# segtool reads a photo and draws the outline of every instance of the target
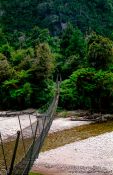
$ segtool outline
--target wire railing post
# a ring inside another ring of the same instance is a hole
[[[34,138],[31,148],[30,152],[30,156],[29,159],[30,157],[29,162],[27,166],[24,170],[23,174],[21,175],[28,175],[29,172],[31,167],[32,156],[35,143],[37,132],[38,127],[39,123],[37,119],[37,122],[35,130]]]
[[[33,129],[31,120],[30,113],[29,115],[30,126],[31,128],[33,138],[34,136]]]
[[[24,152],[24,154],[26,154],[26,150],[24,140],[24,136],[23,135],[21,123],[19,115],[18,114],[18,119],[20,128],[22,139],[23,146]]]
[[[0,138],[2,151],[3,155],[4,163],[6,171],[8,170],[7,165],[7,161],[6,160],[4,147],[2,137],[0,132]]]
[[[37,134],[37,131],[39,123],[37,119],[36,129],[35,130],[34,138],[32,146],[30,159],[29,164],[29,169],[30,167],[30,163],[31,165],[33,151],[36,138]]]
[[[15,145],[12,158],[11,165],[10,164],[9,173],[8,171],[7,175],[12,175],[13,170],[14,166],[14,164],[16,157],[17,150],[20,136],[20,131],[17,131],[17,136]]]

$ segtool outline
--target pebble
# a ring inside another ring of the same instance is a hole
[[[103,175],[103,173],[107,175],[111,174],[113,175],[113,132],[111,132],[109,133],[104,134],[94,137],[93,137],[80,141],[69,144],[43,153],[40,153],[39,157],[40,158],[36,160],[34,164],[34,167],[40,167],[46,165],[46,168],[48,164],[48,170],[50,165],[51,168],[52,166],[58,169],[59,169],[59,166],[62,170],[63,171],[69,171],[81,173],[87,173],[89,172],[90,174],[96,173],[100,175],[102,174]]]

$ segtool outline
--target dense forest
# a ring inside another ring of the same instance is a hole
[[[59,107],[67,109],[88,109],[92,111],[96,111],[105,113],[108,112],[113,112],[113,21],[113,0],[88,0],[90,1],[82,0],[34,0],[0,0],[0,109],[19,109],[31,107],[39,108],[47,103],[52,98],[54,91],[56,76],[59,71],[62,76],[61,91]]]
[[[38,26],[42,28],[48,28],[51,32],[51,33],[55,35],[59,34],[61,30],[65,28],[67,26],[67,22],[69,22],[76,26],[80,28],[82,32],[87,33],[89,34],[92,30],[100,34],[102,34],[110,36],[112,33],[113,25],[112,20],[113,22],[113,1],[111,0],[69,0],[16,0],[12,0],[14,1],[6,0],[1,0],[1,13],[2,17],[1,22],[2,20],[3,25],[7,30],[12,32],[16,30],[23,32],[28,31],[36,26]]]

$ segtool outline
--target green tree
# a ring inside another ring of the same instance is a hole
[[[11,53],[11,61],[13,65],[19,68],[22,67],[20,68],[25,68],[26,70],[27,66],[27,63],[31,61],[30,60],[34,57],[34,49],[30,48],[26,49],[22,49],[16,50]]]
[[[72,74],[72,72],[76,70],[76,69],[81,67],[85,67],[87,62],[86,60],[87,54],[87,43],[83,35],[79,29],[71,27],[73,26],[71,25],[69,25],[64,32],[64,36],[61,41],[61,52],[63,49],[62,55],[63,53],[64,60],[62,60],[62,70],[63,78],[67,78],[68,76]],[[69,32],[69,37],[68,35]],[[64,44],[64,48],[63,46]]]
[[[10,77],[12,74],[13,73],[11,67],[9,63],[4,55],[0,54],[0,82],[2,82],[9,78],[10,78]]]
[[[0,30],[0,47],[5,44],[7,43],[7,39],[1,27]]]
[[[76,55],[76,54],[80,55],[80,57],[81,59],[85,57],[86,55],[87,48],[87,44],[84,37],[82,32],[78,29],[75,29],[73,33],[69,39],[69,44],[66,50],[66,55],[68,56],[72,55]]]
[[[25,83],[22,86],[19,81],[20,80],[13,79],[8,80],[4,81],[4,82],[2,86],[3,89],[2,92],[3,93],[5,94],[4,100],[2,105],[5,105],[7,109],[8,108],[16,108],[20,109],[28,107],[30,107],[31,103],[32,88],[30,83],[29,82]]]
[[[113,63],[113,42],[107,38],[94,34],[95,35],[91,37],[89,42],[90,44],[89,43],[88,53],[88,57],[89,65],[96,68],[97,69],[107,69],[110,65],[111,64]]]
[[[13,53],[13,48],[8,44],[4,44],[6,45],[2,45],[0,48],[0,53],[2,53],[5,57],[6,55],[6,57],[10,62],[11,56],[12,51]]]
[[[72,74],[69,79],[63,81],[61,85],[61,91],[60,106],[69,110],[70,109],[87,109],[93,111],[105,113],[112,113],[113,111],[113,102],[112,104],[113,98],[113,73],[108,71],[105,71],[101,70],[97,71],[93,68],[81,68],[83,69],[79,69]]]
[[[31,70],[34,81],[41,80],[41,81],[48,78],[51,74],[54,68],[54,59],[53,54],[52,54],[48,44],[42,43],[44,44],[40,44],[36,47],[35,52],[35,56],[33,60],[32,61],[32,65]]]
[[[34,28],[29,31],[31,32],[27,32],[27,39],[26,44],[28,47],[32,47],[30,46],[34,47],[39,44],[44,42],[48,42],[48,41],[50,37],[48,29],[41,29],[37,26],[34,27]]]
[[[60,43],[61,51],[62,55],[66,56],[66,51],[70,44],[70,40],[75,30],[72,24],[69,23],[66,28],[67,29],[63,30],[61,38],[61,45]]]

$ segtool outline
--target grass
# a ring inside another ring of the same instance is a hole
[[[42,174],[30,172],[29,175],[42,175]]]
[[[49,134],[45,141],[41,151],[47,151],[51,149],[55,149],[56,148],[64,145],[67,144],[77,141],[89,138],[90,137],[99,135],[104,133],[113,131],[113,121],[109,121],[105,123],[93,123],[89,125],[85,125],[72,128],[73,129],[69,129],[62,131],[61,131],[54,133]],[[5,151],[7,163],[8,167],[10,164],[10,163],[14,147],[15,141],[11,141],[4,144]],[[23,144],[22,146],[22,141],[20,141],[19,144],[16,158],[16,162],[15,163],[19,162],[24,155]],[[2,157],[1,147],[0,149],[0,167],[4,168],[3,155]],[[30,143],[31,145],[32,139],[26,139],[25,142],[27,150]],[[29,175],[37,175],[36,173],[32,173]]]

